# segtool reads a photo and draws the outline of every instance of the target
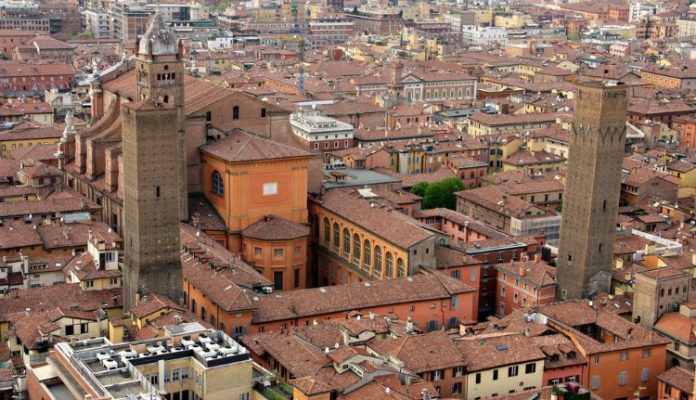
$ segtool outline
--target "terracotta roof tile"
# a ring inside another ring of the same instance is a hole
[[[403,362],[406,368],[413,373],[419,373],[441,369],[450,368],[464,365],[464,361],[462,355],[447,334],[443,331],[436,331],[428,333],[414,336],[406,336],[392,339],[374,340],[366,345],[375,352],[381,355],[387,355],[395,358]]]
[[[516,217],[522,216],[535,205],[520,199],[514,196],[508,196],[499,186],[487,186],[470,190],[466,190],[454,193],[456,196],[472,203],[495,211],[507,216]]]
[[[308,317],[326,314],[371,308],[381,305],[399,304],[409,302],[449,298],[454,294],[470,292],[474,289],[449,277],[436,273],[427,275],[417,275],[411,278],[402,278],[382,281],[358,282],[345,285],[341,285],[279,293],[259,297],[254,302],[255,308],[253,319],[254,323],[258,323]]]
[[[262,218],[256,222],[250,225],[242,231],[242,236],[256,239],[269,241],[284,240],[291,240],[308,236],[310,232],[309,227],[274,215],[269,215]]]
[[[402,218],[391,208],[380,205],[368,198],[362,198],[357,191],[349,189],[333,189],[328,191],[321,196],[315,197],[312,201],[321,207],[358,225],[388,241],[404,249],[408,248],[427,239],[433,237],[433,233],[422,227],[419,222],[410,218]]]
[[[10,314],[28,309],[40,312],[57,307],[66,310],[70,310],[74,308],[78,311],[92,311],[102,308],[117,308],[122,306],[121,289],[115,289],[87,291],[83,291],[78,284],[64,284],[25,289],[13,291],[6,297],[0,297],[0,321],[7,321]]]
[[[659,380],[678,389],[686,394],[692,393],[694,386],[694,370],[687,370],[681,367],[673,367],[658,376],[658,380]]]
[[[263,160],[302,157],[310,157],[311,153],[301,149],[264,138],[239,129],[235,129],[224,138],[203,146],[200,150],[229,162],[245,162]]]
[[[498,265],[496,269],[519,279],[524,282],[531,284],[533,287],[540,288],[548,286],[553,286],[557,285],[555,277],[556,275],[556,268],[550,266],[544,261],[540,260],[538,261],[516,261]]]
[[[540,360],[544,360],[546,356],[535,342],[523,334],[514,334],[510,335],[489,338],[471,337],[455,342],[460,352],[466,363],[467,371],[472,372],[479,371],[511,365]]]

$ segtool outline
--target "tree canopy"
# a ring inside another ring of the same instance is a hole
[[[453,194],[464,189],[464,185],[459,178],[455,177],[432,183],[422,182],[418,183],[411,188],[411,193],[423,197],[422,204],[422,209],[441,208],[456,209],[456,196]]]

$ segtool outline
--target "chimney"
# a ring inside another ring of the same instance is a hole
[[[525,267],[520,266],[518,270],[518,274],[522,277],[526,276],[526,271]]]
[[[536,262],[540,262],[541,260],[541,253],[536,253],[534,256],[534,261]]]

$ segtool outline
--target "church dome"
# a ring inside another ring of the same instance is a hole
[[[161,55],[175,55],[178,51],[178,46],[177,39],[174,33],[170,30],[161,13],[156,13],[148,29],[140,40],[139,45],[138,54],[146,55],[151,54],[154,56]]]

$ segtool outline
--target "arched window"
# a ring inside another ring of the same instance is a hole
[[[393,256],[391,252],[386,252],[386,260],[385,273],[385,277],[389,279],[393,277]]]
[[[364,253],[365,251],[364,258],[364,263],[363,265],[364,269],[369,270],[369,268],[371,264],[371,245],[369,241],[370,240],[365,240],[364,243]]]
[[[361,244],[362,242],[360,237],[356,232],[353,236],[353,262],[359,266],[360,265],[361,251]]]
[[[163,98],[163,102],[166,103],[168,103],[169,97],[170,96],[166,95]]]
[[[222,176],[218,171],[213,171],[212,176],[212,187],[213,193],[214,193],[221,196],[224,195],[224,185],[223,181]]]
[[[375,250],[374,271],[375,275],[381,275],[382,269],[382,251],[380,247],[379,246],[375,246]]]
[[[324,226],[324,242],[327,246],[330,243],[331,237],[330,223],[328,218],[325,217],[323,222]]]
[[[339,248],[340,244],[340,228],[338,223],[334,223],[333,226],[333,237],[334,235],[333,241],[333,245],[335,248]]]
[[[351,237],[350,232],[347,228],[343,228],[343,253],[344,257],[349,258],[350,256],[350,251],[351,243],[350,244]]]
[[[397,268],[398,276],[401,277],[405,277],[406,275],[406,267],[404,262],[402,258],[398,258],[397,261]]]

